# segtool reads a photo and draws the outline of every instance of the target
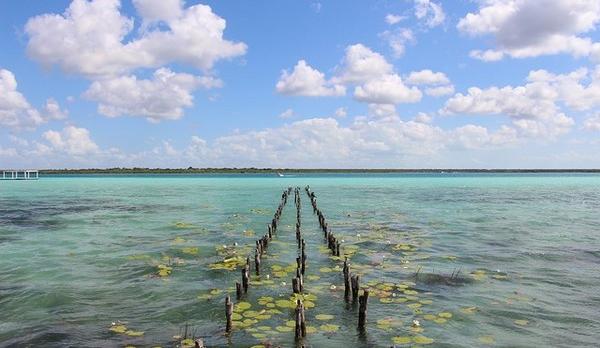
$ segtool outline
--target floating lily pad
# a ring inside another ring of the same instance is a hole
[[[524,326],[528,325],[529,321],[527,320],[521,319],[517,319],[519,320],[514,320],[514,323],[520,326]]]
[[[127,330],[125,333],[127,335],[133,337],[139,337],[143,336],[144,332],[140,331]]]
[[[433,321],[437,323],[438,324],[443,324],[447,322],[447,319],[445,318],[441,318],[439,317],[433,320]]]
[[[392,338],[393,343],[398,345],[409,344],[412,342],[412,338],[409,336],[396,336]]]
[[[493,336],[489,335],[484,335],[486,336],[482,336],[478,337],[478,341],[484,344],[486,344],[490,345],[495,343],[495,339]]]
[[[340,327],[338,325],[330,324],[324,324],[320,326],[320,329],[325,332],[334,332],[338,331]]]
[[[413,338],[413,341],[418,344],[422,344],[425,345],[430,344],[434,342],[434,339],[426,337],[427,336],[418,335]]]
[[[116,333],[125,333],[127,330],[126,326],[122,325],[114,325],[110,327],[109,330]]]
[[[286,320],[285,326],[291,327],[294,328],[295,326],[295,321],[293,320],[288,320],[287,322]]]
[[[186,338],[188,339],[185,339],[180,342],[181,346],[181,347],[186,348],[190,348],[195,346],[195,342],[190,338]]]
[[[242,320],[242,315],[238,313],[235,312],[231,314],[233,315],[231,316],[232,320],[237,321]]]
[[[296,306],[295,302],[288,300],[277,300],[275,303],[278,307],[283,308],[295,308]]]
[[[197,247],[186,247],[182,249],[182,251],[183,253],[193,255],[197,255],[199,252],[199,248]]]
[[[425,314],[423,317],[423,319],[428,320],[435,320],[437,317],[435,315],[429,314]]]
[[[309,334],[315,333],[317,332],[317,328],[313,326],[307,326],[306,328],[306,332]]]
[[[328,273],[333,272],[332,268],[327,267],[323,267],[318,270],[322,273]]]
[[[461,312],[465,314],[472,314],[476,312],[477,312],[478,308],[474,306],[470,307],[465,307],[460,309]]]
[[[247,302],[240,302],[236,304],[234,310],[237,311],[244,311],[249,309],[250,307],[251,309],[251,304]]]
[[[448,312],[442,312],[438,314],[439,317],[449,319],[453,317],[452,313]]]
[[[331,320],[335,317],[333,315],[327,314],[319,314],[314,317],[318,320]]]
[[[292,327],[284,326],[277,326],[275,329],[280,332],[290,332],[294,330]]]

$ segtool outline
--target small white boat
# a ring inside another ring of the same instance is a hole
[[[277,175],[280,177],[284,177],[284,175],[282,173],[278,172],[277,171]]]

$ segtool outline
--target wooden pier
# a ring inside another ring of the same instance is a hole
[[[2,170],[2,176],[0,180],[38,180],[39,178],[39,171],[37,170]]]

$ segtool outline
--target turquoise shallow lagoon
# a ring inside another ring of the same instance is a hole
[[[238,243],[238,254],[249,253],[243,246],[250,245],[265,232],[285,187],[310,185],[334,233],[344,241],[342,249],[357,250],[350,260],[362,277],[362,285],[372,287],[366,335],[359,335],[356,329],[357,309],[344,306],[340,262],[331,258],[323,249],[322,235],[306,194],[302,191],[302,223],[308,249],[307,292],[314,295],[314,307],[307,309],[307,323],[316,331],[309,333],[306,344],[315,347],[383,347],[419,344],[440,347],[485,346],[510,347],[596,347],[600,339],[600,175],[590,174],[300,174],[287,177],[229,175],[213,176],[65,176],[43,177],[38,181],[0,181],[0,347],[72,347],[179,346],[187,323],[189,335],[200,337],[210,346],[247,347],[267,342],[287,347],[294,346],[293,333],[282,328],[293,318],[289,309],[280,308],[255,324],[237,328],[231,337],[224,337],[224,295],[239,278],[239,270],[212,269],[225,258],[216,248]],[[247,301],[258,312],[272,308],[258,302],[261,296],[289,299],[291,275],[277,273],[295,260],[294,210],[291,198],[283,213],[280,229],[263,262],[269,281],[251,286]],[[121,324],[136,335],[111,331],[112,323]],[[160,265],[170,267],[170,274],[159,277]],[[317,314],[332,314],[331,321],[317,320]],[[453,272],[459,277],[448,279]]]

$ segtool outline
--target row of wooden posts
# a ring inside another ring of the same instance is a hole
[[[360,283],[360,276],[351,274],[349,262],[347,257],[345,257],[343,268],[344,286],[344,298],[346,302],[349,302],[352,297],[352,303],[356,303],[357,299],[359,304],[359,311],[358,328],[362,330],[364,329],[366,322],[366,316],[369,293],[369,289],[364,289],[362,295],[359,295]],[[310,200],[313,208],[313,212],[317,215],[320,227],[322,230],[328,247],[334,256],[340,256],[340,243],[333,233],[331,231],[326,220],[325,216],[318,207],[315,193],[311,191],[309,186],[305,186],[305,190]]]
[[[307,258],[306,253],[306,242],[302,236],[300,187],[294,190],[294,201],[296,209],[296,236],[298,251],[296,274],[292,281],[292,293],[301,294],[304,290],[304,284],[303,280],[305,275]],[[352,276],[347,256],[344,262],[343,270],[345,293],[345,301],[354,303],[358,300],[359,307],[358,324],[359,330],[364,330],[366,322],[367,304],[369,293],[369,289],[364,289],[362,295],[359,295],[360,281],[359,275]],[[283,191],[280,203],[271,222],[267,227],[267,233],[256,242],[254,261],[256,275],[260,275],[261,257],[266,250],[276,231],[283,210],[292,191],[291,187]],[[329,229],[325,216],[318,207],[315,193],[311,191],[308,185],[305,190],[311,202],[314,212],[318,217],[319,225],[323,232],[328,247],[334,256],[340,256],[340,242]],[[295,315],[295,340],[302,340],[306,335],[305,306],[299,298],[296,302]],[[236,282],[236,296],[239,301],[248,291],[249,285],[250,257],[246,257],[246,263],[242,269],[242,282]],[[226,316],[226,332],[230,333],[232,329],[233,304],[229,295],[225,298]]]
[[[280,204],[279,205],[270,224],[267,225],[267,233],[261,238],[256,241],[254,260],[255,271],[256,275],[260,275],[261,257],[268,247],[269,243],[272,239],[277,230],[278,225],[283,209],[287,202],[288,197],[292,190],[291,187],[283,191]],[[238,301],[248,292],[249,286],[250,258],[248,255],[245,265],[241,270],[241,283],[236,281],[236,297]],[[226,332],[230,333],[233,327],[232,321],[233,309],[233,304],[229,295],[227,295],[225,300],[226,314]]]

